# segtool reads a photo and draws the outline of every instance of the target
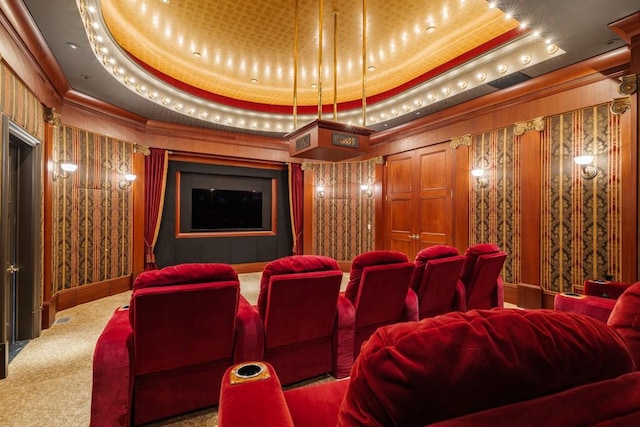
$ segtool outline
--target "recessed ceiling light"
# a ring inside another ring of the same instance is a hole
[[[499,64],[497,68],[498,73],[503,74],[507,72],[508,70],[508,66],[505,64]]]
[[[432,33],[436,31],[436,27],[433,25],[429,25],[426,30],[427,33]]]
[[[525,54],[520,57],[520,62],[524,65],[526,65],[530,63],[532,59],[531,55]]]
[[[479,81],[483,81],[486,80],[487,76],[486,73],[480,72],[478,73],[477,73],[476,77]]]
[[[171,3],[171,0],[162,0],[162,3],[169,4]]]
[[[254,84],[258,83],[258,79],[254,78],[253,78],[249,81]]]
[[[195,52],[192,52],[192,55],[197,58],[199,58],[203,55],[199,52],[197,51],[193,51]]]
[[[376,67],[372,65],[367,68],[369,72],[370,71],[374,71],[376,68]]]
[[[69,48],[75,50],[79,49],[79,46],[77,44],[70,42],[68,42],[66,43]]]

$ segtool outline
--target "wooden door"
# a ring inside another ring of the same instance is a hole
[[[447,142],[395,155],[388,157],[386,167],[386,192],[385,227],[387,239],[387,248],[405,253],[412,260],[420,249],[437,244],[453,245],[452,196],[453,169],[451,148]]]

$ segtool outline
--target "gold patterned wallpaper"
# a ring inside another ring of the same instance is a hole
[[[621,243],[620,128],[618,116],[610,112],[610,103],[545,118],[545,129],[541,136],[542,149],[541,192],[541,285],[543,289],[553,291],[573,291],[573,285],[581,285],[586,277],[602,278],[608,275],[619,279],[621,271]],[[481,188],[473,182],[470,191],[470,243],[487,242],[496,243],[509,254],[503,274],[506,283],[518,283],[520,279],[520,247],[527,242],[520,242],[520,229],[521,209],[527,208],[519,205],[521,189],[520,174],[520,151],[520,137],[513,133],[513,126],[473,136],[470,148],[470,168],[482,166],[488,169],[489,186]],[[593,152],[598,174],[592,181],[581,178],[581,168],[575,164],[572,157]]]
[[[313,209],[313,253],[332,257],[338,260],[351,260],[362,253],[374,250],[375,246],[375,208],[373,192],[377,159],[371,159],[366,161],[354,162],[324,163],[313,164],[314,172],[314,187],[324,186],[324,197],[319,197],[318,191],[314,194]],[[369,185],[368,191],[361,189],[361,185]]]
[[[1,112],[7,115],[8,117],[27,131],[40,141],[44,140],[44,123],[43,118],[44,112],[44,108],[37,98],[22,81],[17,78],[4,62],[0,62],[0,106]]]
[[[66,179],[57,178],[53,183],[52,208],[53,221],[52,238],[53,245],[52,258],[52,294],[62,290],[128,275],[132,273],[132,232],[133,200],[130,187],[121,189],[119,185],[125,173],[132,173],[133,144],[63,125],[54,134],[53,157],[56,162],[72,162],[78,165],[78,170]]]

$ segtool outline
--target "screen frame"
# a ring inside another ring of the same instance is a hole
[[[212,183],[211,187],[221,187],[215,184],[216,180],[223,180],[227,183],[220,188],[230,186],[229,182],[233,180],[234,176],[226,175],[205,174],[185,172],[177,171],[176,176],[175,238],[200,238],[223,237],[256,236],[271,236],[277,234],[277,178],[253,178],[237,177],[239,187],[246,187],[246,182],[251,180],[264,182],[268,183],[260,188],[263,194],[263,197],[268,204],[267,208],[269,211],[270,221],[263,225],[263,230],[254,230],[192,231],[190,227],[186,227],[181,218],[186,217],[190,222],[191,214],[191,196],[193,188],[202,188],[202,183],[194,183],[191,175],[201,175],[201,178]],[[241,189],[245,190],[246,188],[224,188],[227,189]]]

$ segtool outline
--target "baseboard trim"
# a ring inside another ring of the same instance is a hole
[[[104,281],[92,283],[61,291],[54,296],[56,300],[55,311],[59,311],[74,307],[80,304],[92,301],[123,292],[131,289],[132,279],[131,275],[121,277]],[[51,312],[48,317],[51,318]],[[55,319],[55,312],[53,316]]]

